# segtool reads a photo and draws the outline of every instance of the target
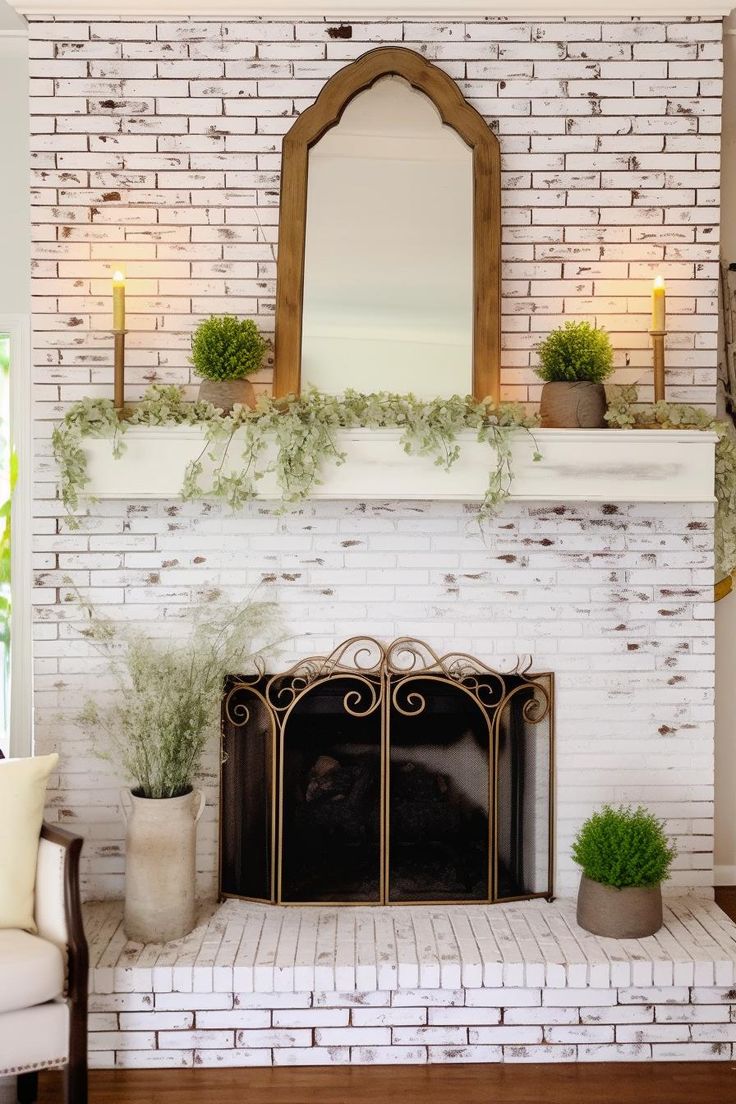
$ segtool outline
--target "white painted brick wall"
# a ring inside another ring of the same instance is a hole
[[[188,384],[186,353],[191,328],[202,315],[224,309],[256,316],[267,331],[273,327],[280,137],[338,67],[378,44],[398,42],[420,51],[450,74],[500,137],[503,162],[503,385],[507,398],[537,400],[540,386],[533,373],[535,343],[563,317],[583,317],[608,326],[616,346],[619,379],[649,383],[651,361],[648,336],[649,288],[654,272],[666,274],[670,295],[670,396],[710,404],[714,398],[716,362],[719,148],[721,89],[720,22],[605,22],[363,23],[339,30],[325,22],[143,20],[89,23],[42,20],[31,22],[31,106],[39,401],[70,400],[81,391],[105,393],[109,382],[109,274],[122,263],[129,277],[129,376],[131,397],[152,378]]]
[[[147,1068],[357,1064],[424,1064],[430,1062],[595,1061],[638,1060],[730,1060],[736,1037],[736,990],[720,990],[721,1003],[703,1010],[694,1003],[693,990],[662,991],[659,999],[668,1002],[639,1007],[627,989],[606,990],[608,1025],[589,1025],[589,1010],[575,1002],[584,999],[583,991],[555,1007],[514,1006],[504,1002],[495,1010],[498,1021],[491,1026],[478,1026],[478,1009],[469,1001],[475,990],[462,991],[453,998],[454,1004],[433,1012],[452,1012],[455,1027],[422,1026],[427,1010],[421,1003],[411,1007],[412,994],[402,992],[353,994],[353,1002],[331,1012],[350,1026],[286,1032],[276,1028],[281,1020],[318,1023],[321,1009],[263,1010],[260,1015],[273,1018],[273,1031],[217,1031],[197,1014],[198,1030],[191,1031],[186,998],[175,994],[165,1005],[180,1002],[178,1029],[161,1030],[175,1012],[144,1012],[156,1032],[143,1030],[145,1023],[117,1010],[116,995],[91,995],[90,1064],[94,1067]],[[353,1005],[362,999],[369,1004],[384,997],[383,1026],[363,1027],[367,1010]],[[437,1002],[448,999],[447,992],[437,991]],[[149,995],[159,1009],[162,995]],[[416,1026],[398,1026],[412,1017]],[[316,1005],[318,993],[305,995]],[[238,994],[228,994],[231,1004]]]
[[[603,1061],[629,1058],[730,1059],[736,1039],[736,928],[712,902],[691,898],[667,901],[663,927],[655,938],[619,943],[612,957],[610,940],[595,938],[576,926],[573,901],[537,901],[504,905],[353,909],[271,908],[232,900],[204,910],[194,931],[179,943],[162,948],[126,943],[122,929],[122,905],[103,901],[87,906],[86,921],[91,943],[90,1027],[92,1063],[98,1066],[218,1066],[530,1061]],[[439,957],[460,969],[475,958],[488,966],[515,962],[519,983],[487,987],[480,975],[464,987],[411,989],[399,985],[400,965],[421,949],[421,955]],[[325,966],[360,958],[360,935],[368,924],[376,933],[368,950],[371,960],[399,966],[383,984],[342,992],[318,988]],[[303,989],[291,974],[288,991],[272,993],[277,969],[268,948],[274,944],[291,948],[285,957],[294,960],[297,943],[289,937],[313,923],[333,932],[339,915],[342,929],[328,945],[303,953]],[[225,965],[249,959],[248,992],[242,992],[211,966],[215,958]],[[458,930],[465,918],[477,932],[486,924],[499,938],[491,945],[461,939]],[[555,987],[534,985],[531,980],[553,964],[558,972]],[[173,969],[174,989],[153,965],[159,959]],[[689,984],[673,984],[676,967],[689,967]],[[661,985],[651,986],[655,965],[667,968]],[[198,983],[222,991],[196,993]],[[691,984],[698,973],[708,982]],[[645,974],[649,984],[635,984]]]
[[[59,747],[64,753],[61,776],[50,794],[51,815],[86,832],[85,875],[90,896],[118,895],[123,887],[122,824],[118,810],[118,780],[93,754],[72,720],[83,692],[102,693],[108,684],[87,644],[80,638],[78,614],[64,599],[63,575],[70,570],[79,586],[90,587],[102,611],[164,637],[183,631],[189,603],[215,588],[235,598],[254,586],[278,599],[295,636],[282,650],[280,663],[329,650],[344,638],[370,630],[386,640],[405,633],[427,638],[440,650],[463,649],[503,668],[519,653],[534,653],[536,669],[555,671],[558,811],[557,887],[572,892],[577,877],[569,858],[570,839],[581,818],[603,800],[644,801],[666,819],[679,847],[673,888],[710,887],[712,839],[712,521],[709,507],[575,506],[507,505],[485,540],[462,504],[311,504],[281,518],[261,504],[234,518],[220,505],[98,503],[75,534],[60,520],[58,532],[36,536],[36,580],[47,601],[37,605],[36,713],[39,748]],[[208,807],[198,834],[202,892],[215,890],[217,761],[214,746],[207,760]]]
[[[280,600],[295,636],[282,658],[328,650],[345,637],[368,630],[385,639],[406,633],[426,638],[438,649],[463,648],[499,666],[524,651],[557,676],[558,889],[570,892],[577,878],[567,854],[580,818],[603,800],[645,801],[666,820],[680,847],[674,889],[711,883],[713,710],[712,519],[707,510],[686,506],[553,507],[508,505],[484,542],[461,504],[312,505],[284,518],[259,505],[232,517],[218,505],[98,503],[77,533],[69,530],[58,503],[49,441],[53,420],[81,395],[111,393],[110,270],[123,263],[128,275],[128,395],[134,399],[152,379],[191,385],[187,358],[191,329],[203,315],[224,310],[256,316],[267,332],[273,328],[280,138],[334,70],[377,43],[398,41],[420,50],[452,75],[499,135],[503,159],[503,388],[505,397],[535,401],[534,344],[564,317],[586,317],[612,331],[620,380],[650,380],[649,285],[655,270],[668,276],[670,396],[713,405],[716,373],[720,21],[363,23],[339,32],[326,22],[157,21],[31,22],[34,279],[35,515],[35,698],[38,748],[62,750],[62,769],[51,791],[51,815],[85,832],[84,877],[88,896],[120,895],[124,868],[117,777],[94,757],[72,718],[82,695],[109,686],[74,624],[66,576],[112,616],[168,636],[181,630],[191,602],[219,588],[236,598],[257,583]],[[200,830],[200,890],[215,890],[215,754],[207,762],[208,809]],[[340,1061],[348,1048],[337,1043],[323,1049]],[[354,1025],[376,1031],[389,1024]]]

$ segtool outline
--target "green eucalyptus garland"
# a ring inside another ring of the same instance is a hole
[[[664,429],[695,429],[714,432],[717,436],[715,466],[715,493],[717,502],[715,532],[715,562],[717,579],[722,579],[736,571],[736,437],[732,422],[717,418],[704,409],[689,405],[660,401],[656,403],[639,405],[636,385],[625,387],[614,387],[609,390],[607,420],[612,427],[623,428],[658,426]]]
[[[494,404],[456,396],[428,401],[405,395],[384,393],[362,394],[350,391],[336,398],[314,390],[280,400],[262,396],[255,410],[237,407],[227,416],[209,403],[185,402],[181,387],[154,384],[120,420],[110,399],[87,398],[73,405],[52,433],[53,451],[60,469],[62,498],[72,524],[88,479],[85,437],[110,438],[114,455],[119,458],[125,450],[125,433],[130,426],[197,426],[203,429],[207,440],[199,457],[185,469],[182,498],[220,497],[235,510],[258,495],[258,481],[270,470],[276,473],[284,505],[302,502],[320,482],[324,462],[344,463],[335,431],[343,428],[399,428],[405,452],[433,457],[435,464],[447,471],[460,456],[459,432],[471,428],[489,447],[489,479],[478,517],[485,521],[509,495],[512,479],[511,439],[519,428],[531,433],[536,422],[519,404]],[[614,429],[656,424],[664,429],[706,429],[717,434],[715,478],[716,505],[716,577],[721,578],[736,570],[736,439],[732,425],[697,407],[666,402],[638,405],[636,386],[610,388],[607,421]],[[235,471],[224,468],[237,432],[242,462]],[[210,486],[202,486],[205,455],[215,464]],[[542,459],[535,445],[534,460]]]
[[[284,505],[303,501],[320,481],[325,461],[341,465],[346,459],[338,444],[337,429],[359,427],[400,429],[402,446],[407,453],[433,457],[435,464],[447,471],[460,456],[459,432],[471,428],[479,441],[489,444],[489,480],[479,512],[481,522],[509,495],[512,479],[512,437],[519,428],[530,433],[536,423],[519,404],[499,404],[455,396],[447,399],[421,400],[409,394],[347,392],[342,396],[330,396],[315,390],[278,400],[262,395],[254,411],[237,405],[228,416],[206,402],[185,403],[182,390],[177,386],[152,385],[141,400],[119,420],[110,399],[88,398],[73,405],[52,435],[53,451],[60,470],[62,499],[71,516],[78,509],[88,478],[84,441],[86,437],[110,438],[116,458],[125,451],[125,434],[130,426],[193,425],[203,429],[207,440],[200,456],[185,469],[182,498],[220,497],[236,510],[258,494],[258,482],[268,471],[275,471]],[[236,435],[242,458],[235,471],[224,468]],[[215,465],[209,486],[202,486],[205,455]],[[541,459],[535,444],[534,459]]]

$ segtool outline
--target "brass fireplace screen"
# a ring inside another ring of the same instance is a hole
[[[503,675],[466,654],[437,655],[423,642],[402,638],[386,646],[368,637],[342,643],[330,656],[307,658],[283,673],[230,677],[223,697],[220,832],[220,890],[223,895],[281,904],[481,903],[552,896],[553,812],[553,676],[521,667]]]

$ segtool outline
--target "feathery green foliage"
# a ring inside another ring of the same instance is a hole
[[[664,832],[663,823],[641,806],[633,809],[629,806],[612,807],[605,804],[599,812],[595,813],[582,825],[573,844],[572,853],[575,862],[580,865],[585,876],[594,881],[619,888],[634,886],[644,887],[658,885],[667,878],[676,850],[669,842]]]
[[[258,371],[268,346],[254,321],[250,319],[239,319],[230,315],[211,317],[201,322],[193,334],[191,362],[199,376],[216,381],[225,381],[242,379]]]
[[[540,363],[535,373],[546,382],[566,382],[583,381],[601,384],[613,372],[613,349],[608,335],[604,330],[593,327],[587,322],[568,321],[553,331],[537,348]]]
[[[76,720],[91,734],[97,754],[121,767],[127,778],[134,783],[136,793],[149,798],[173,798],[189,791],[199,771],[208,740],[217,730],[223,682],[227,674],[248,672],[275,642],[280,621],[275,604],[248,600],[238,605],[217,601],[196,608],[190,633],[179,641],[153,639],[107,619],[77,594],[77,600],[88,622],[82,633],[106,660],[119,690],[107,704],[88,698]]]

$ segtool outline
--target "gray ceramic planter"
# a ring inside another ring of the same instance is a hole
[[[542,390],[540,409],[540,420],[542,428],[602,428],[606,426],[605,415],[607,407],[605,389],[603,385],[584,381],[576,382],[558,382],[546,383]]]
[[[661,928],[663,921],[661,887],[627,887],[619,889],[590,880],[583,875],[579,887],[577,906],[577,922],[583,928],[596,935],[619,939],[640,938],[654,934]]]

